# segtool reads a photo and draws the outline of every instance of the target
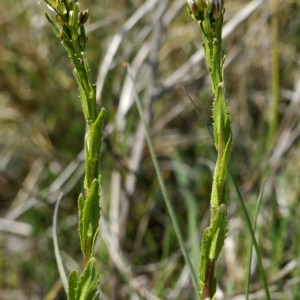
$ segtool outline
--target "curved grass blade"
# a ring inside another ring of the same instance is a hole
[[[61,193],[56,203],[54,212],[53,221],[52,231],[54,248],[56,261],[57,263],[58,269],[63,286],[66,293],[67,295],[68,293],[68,281],[65,270],[64,269],[61,257],[59,250],[58,242],[57,237],[57,232],[56,230],[57,222],[58,208],[63,194]]]
[[[237,194],[244,213],[246,218],[246,223],[251,236],[254,247],[256,251],[258,265],[262,282],[263,282],[264,289],[266,294],[266,298],[267,300],[271,300],[267,281],[262,262],[260,250],[253,231],[250,219],[245,206],[244,201],[230,171],[231,170],[228,170],[228,174],[229,174]]]
[[[247,269],[246,287],[245,296],[246,300],[250,299],[249,298],[249,292],[251,273],[251,268],[252,252],[252,248],[253,244],[251,240],[251,242],[248,257],[248,261],[246,271]],[[255,234],[257,219],[259,210],[261,202],[263,192],[265,184],[265,178],[262,183],[262,184],[258,198],[256,209],[253,222],[253,231]]]

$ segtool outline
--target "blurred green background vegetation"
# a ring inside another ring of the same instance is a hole
[[[201,235],[209,220],[209,201],[213,170],[216,157],[212,140],[181,87],[185,87],[195,101],[206,123],[211,127],[212,93],[203,55],[200,33],[190,20],[181,0],[121,0],[80,1],[81,9],[90,8],[91,15],[86,27],[89,39],[87,49],[93,77],[98,86],[98,105],[107,108],[101,163],[102,176],[101,219],[97,255],[100,262],[102,299],[194,299],[192,285],[165,207],[133,99],[132,88],[123,65],[125,61],[130,63],[136,78],[135,84],[143,102],[159,161],[179,222],[196,269],[198,271]],[[45,19],[46,5],[35,0],[17,1],[1,0],[0,41],[0,299],[66,299],[59,277],[55,260],[51,232],[54,205],[60,193],[64,192],[58,216],[58,236],[62,257],[67,271],[81,268],[82,262],[77,226],[77,197],[81,191],[84,171],[83,142],[85,128],[71,63]],[[300,299],[300,222],[300,145],[299,141],[300,129],[300,4],[298,0],[278,1],[278,35],[272,38],[271,7],[269,1],[260,0],[246,1],[226,1],[224,50],[227,54],[225,77],[234,142],[230,166],[252,219],[263,178],[266,179],[256,231],[273,299]],[[228,236],[217,267],[219,283],[217,299],[244,299],[247,256],[251,241],[237,197],[229,180],[229,227]],[[272,92],[272,50],[277,45],[279,54],[278,123],[273,139],[269,134],[272,121],[272,108],[275,96]],[[255,256],[252,262],[251,299],[264,299]]]

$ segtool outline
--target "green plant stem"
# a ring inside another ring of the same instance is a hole
[[[245,215],[247,228],[250,233],[252,242],[254,246],[256,252],[258,263],[260,273],[263,283],[266,295],[266,299],[269,300],[270,296],[268,286],[264,269],[262,264],[262,260],[258,244],[255,237],[254,231],[253,231],[249,215],[245,206],[244,201],[242,197],[238,187],[234,179],[233,180],[232,172],[228,168],[228,173],[230,178],[233,183],[235,189],[244,214]],[[204,126],[207,130],[213,141],[213,135],[209,129],[202,116],[199,110],[190,96],[184,87],[183,88],[184,92],[192,103],[200,119]],[[259,208],[257,204],[257,212]]]
[[[198,290],[197,281],[197,276],[195,272],[190,258],[185,246],[179,226],[177,219],[170,200],[164,181],[162,177],[160,168],[157,159],[153,145],[148,127],[143,115],[143,111],[138,94],[137,93],[134,84],[134,79],[129,65],[127,63],[127,71],[132,82],[134,89],[134,94],[135,100],[139,113],[141,119],[143,124],[146,137],[151,156],[156,172],[166,206],[172,222],[182,253],[187,264],[189,268],[193,286],[197,294]]]
[[[198,26],[203,38],[203,45],[207,64],[211,79],[212,89],[215,96],[213,106],[214,134],[213,136],[215,147],[217,151],[217,160],[213,177],[213,181],[210,204],[211,208],[211,217],[209,227],[205,229],[202,240],[199,291],[200,299],[213,299],[216,291],[216,286],[215,265],[225,241],[227,230],[227,195],[226,188],[227,166],[230,158],[232,138],[231,129],[231,125],[226,100],[223,73],[224,63],[225,57],[222,51],[222,37],[223,15],[225,10],[221,6],[221,1],[213,2],[213,7],[209,6],[208,2],[204,3],[202,8],[199,1],[194,3],[191,8],[187,2],[186,3],[192,19]],[[215,13],[217,9],[216,5],[218,5],[218,14]]]
[[[98,232],[98,227],[100,216],[100,209],[99,204],[100,194],[100,154],[103,134],[102,129],[105,112],[103,107],[99,113],[96,102],[96,91],[91,80],[90,70],[85,50],[87,40],[83,26],[89,15],[89,10],[79,10],[78,5],[78,1],[68,0],[44,0],[56,13],[55,18],[57,22],[62,28],[60,30],[46,13],[46,17],[55,33],[60,39],[74,65],[74,76],[78,85],[82,108],[88,130],[85,139],[85,176],[84,183],[85,195],[80,195],[78,201],[80,243],[83,256],[84,269],[82,274],[79,278],[76,271],[71,272],[69,279],[69,284],[61,270],[62,266],[60,264],[61,260],[57,259],[59,268],[65,289],[68,290],[68,300],[84,300],[95,299],[99,283],[99,276],[98,263],[94,257],[94,248]],[[56,239],[54,238],[56,257],[60,258]],[[56,225],[57,206],[54,215]]]

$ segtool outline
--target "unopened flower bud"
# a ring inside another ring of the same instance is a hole
[[[204,0],[194,0],[194,2],[196,5],[198,9],[198,11],[202,12],[204,9]]]
[[[213,1],[215,0],[206,0],[206,4],[208,12],[211,12],[213,7]]]
[[[54,7],[53,7],[57,12],[58,14],[62,15],[66,15],[67,13],[67,9],[64,3],[60,0],[56,0],[56,3]]]
[[[214,0],[213,7],[213,18],[215,19],[219,19],[221,15],[222,7],[222,5],[221,0]]]
[[[78,14],[78,22],[79,26],[81,26],[85,24],[89,17],[89,9],[85,10],[80,10]]]
[[[56,14],[55,17],[56,20],[59,25],[63,27],[64,25],[65,27],[65,23],[62,17],[60,16],[62,15]]]
[[[193,15],[196,17],[199,15],[199,12],[197,7],[195,3],[192,3],[191,6],[191,10]]]
[[[66,42],[68,39],[64,31],[62,30],[60,30],[59,35],[60,39],[62,42]]]
[[[69,26],[72,27],[75,25],[75,18],[74,11],[70,11],[69,14]]]
[[[68,23],[69,27],[70,35],[72,39],[72,40],[76,40],[78,36],[78,20],[77,16],[78,14],[77,12],[72,10],[72,11],[69,12],[69,21]]]

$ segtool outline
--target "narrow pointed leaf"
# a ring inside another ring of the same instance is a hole
[[[80,240],[81,244],[82,252],[84,252],[82,245],[83,245],[83,220],[82,218],[84,206],[84,199],[82,194],[80,194],[78,200],[78,205],[79,221],[79,226],[78,231],[79,229]]]
[[[231,153],[232,135],[230,135],[229,140],[228,140],[225,148],[223,152],[223,155],[221,163],[221,169],[219,175],[219,180],[224,181],[226,180],[227,176],[227,168],[229,161]]]
[[[88,262],[85,269],[83,274],[80,278],[80,280],[78,284],[77,291],[76,300],[92,300],[96,299],[97,295],[97,291],[99,283],[99,273],[98,266],[97,262],[95,258],[91,258]]]
[[[207,280],[207,276],[211,276],[213,280],[217,280],[213,275],[214,269],[214,265],[217,259],[224,244],[226,238],[227,228],[227,209],[225,205],[221,204],[218,210],[217,216],[211,221],[211,226],[205,229],[202,240],[201,255],[200,271],[199,278],[200,276],[199,289],[200,299],[202,299],[202,295],[203,289]],[[211,279],[210,282],[214,282]]]
[[[213,222],[212,225],[211,231],[212,237],[209,254],[209,258],[212,259],[217,260],[223,246],[226,238],[228,220],[227,219],[227,209],[225,205],[221,204],[219,209],[218,212],[217,216]]]
[[[81,214],[80,223],[79,227],[80,233],[81,246],[83,253],[86,253],[86,247],[88,241],[92,243],[96,237],[98,232],[98,226],[100,217],[99,196],[100,185],[98,180],[94,179],[93,183],[88,196],[84,203],[84,207]]]
[[[90,154],[88,159],[94,164],[94,167],[93,174],[91,174],[94,178],[98,178],[99,174],[100,164],[99,166],[100,154],[102,143],[103,134],[102,132],[103,122],[105,114],[105,110],[106,109],[102,108],[93,126],[92,132],[91,135],[91,141],[90,145],[89,154]]]
[[[214,129],[214,133],[215,145],[218,150],[220,149],[224,149],[227,142],[231,134],[230,127],[230,122],[226,105],[226,101],[224,87],[223,83],[220,83],[217,90],[216,97],[214,101],[213,109]]]
[[[78,285],[78,275],[76,271],[72,271],[69,276],[69,287],[68,296],[68,300],[76,300],[77,291]]]
[[[80,99],[82,107],[86,122],[89,124],[90,124],[92,119],[91,118],[89,111],[88,102],[88,98],[82,84],[81,85],[81,81],[79,77],[76,68],[74,71],[74,76],[78,85],[80,95]]]

